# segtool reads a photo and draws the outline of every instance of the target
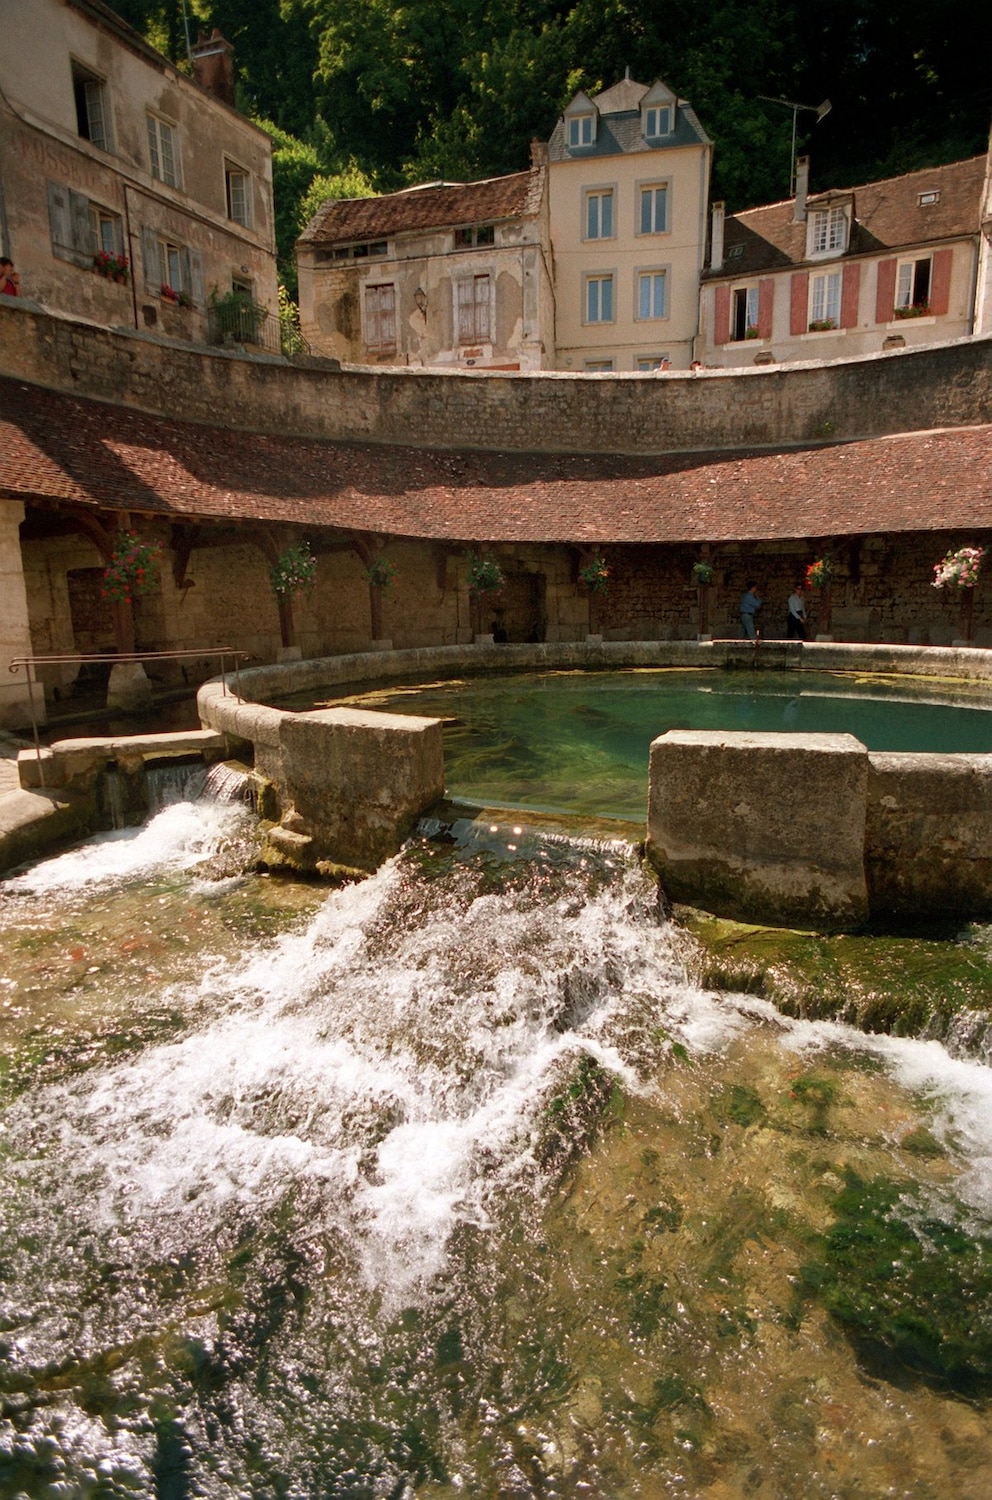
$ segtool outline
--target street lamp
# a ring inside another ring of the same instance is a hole
[[[782,105],[789,108],[793,111],[790,162],[789,195],[793,194],[795,190],[795,167],[796,153],[797,119],[798,112],[803,111],[815,113],[817,124],[829,113],[832,107],[830,99],[826,99],[817,106],[809,106],[793,101],[765,96],[758,96],[761,100]]]

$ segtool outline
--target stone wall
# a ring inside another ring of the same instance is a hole
[[[0,310],[0,371],[27,381],[172,417],[254,431],[289,432],[312,437],[458,449],[651,453],[807,443],[992,421],[992,339],[978,339],[839,362],[741,371],[654,375],[491,374],[389,369],[330,369],[326,361],[253,356],[172,344],[145,334],[107,329],[71,320],[22,301],[6,298]]]
[[[870,752],[851,735],[803,735],[670,731],[651,744],[647,852],[669,899],[738,919],[808,928],[856,929],[868,917],[913,921],[987,919],[992,913],[992,755],[950,755]]]

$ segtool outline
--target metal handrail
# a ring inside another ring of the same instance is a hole
[[[193,650],[136,652],[132,653],[73,653],[23,656],[11,658],[8,671],[15,674],[22,667],[26,668],[29,703],[40,785],[45,788],[44,771],[37,717],[35,710],[33,669],[46,665],[80,664],[95,663],[111,666],[128,663],[169,660],[219,658],[223,693],[227,695],[226,672],[226,659],[231,658],[234,664],[235,684],[235,696],[241,703],[239,662],[249,659],[250,653],[229,647]]]

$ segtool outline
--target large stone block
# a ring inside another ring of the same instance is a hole
[[[854,736],[671,730],[651,745],[647,850],[669,898],[723,915],[789,925],[847,928],[862,924],[868,912],[864,849],[869,764],[867,750]]]
[[[875,753],[870,756],[869,796],[866,832],[866,870],[873,913],[903,917],[988,917],[992,912],[992,755]]]
[[[312,857],[371,870],[396,851],[418,816],[444,793],[442,728],[439,720],[341,708],[285,716],[282,725],[282,774],[279,788],[285,823],[289,817],[293,831],[312,836]]]

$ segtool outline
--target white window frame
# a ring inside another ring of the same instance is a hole
[[[669,234],[671,184],[667,179],[649,182],[638,183],[636,202],[637,221],[635,227],[635,234],[642,237]],[[659,195],[661,196],[663,224],[658,226],[658,211]],[[647,218],[652,227],[644,228],[646,204],[648,208]]]
[[[650,373],[670,366],[670,354],[664,353],[659,355],[639,356],[636,362],[636,368],[639,373]]]
[[[808,314],[808,328],[815,322],[831,321],[832,329],[840,327],[842,283],[842,273],[839,270],[815,274],[810,277]],[[809,331],[829,331],[827,330],[813,330]]]
[[[584,241],[610,240],[616,238],[616,184],[608,184],[583,189],[583,210],[582,237]],[[608,225],[604,227],[606,220]]]
[[[809,257],[825,256],[843,253],[848,246],[848,206],[844,204],[836,204],[825,208],[815,208],[810,211],[809,240]]]
[[[115,255],[122,255],[124,251],[123,219],[121,215],[106,209],[92,201],[89,206],[89,216],[97,254],[102,251]]]
[[[643,108],[642,131],[645,138],[649,140],[662,139],[666,138],[672,134],[673,108],[671,104],[647,106]]]
[[[151,112],[146,110],[147,136],[149,155],[149,169],[152,177],[166,186],[179,190],[182,185],[182,178],[178,129],[173,123]]]
[[[586,273],[583,279],[582,295],[583,299],[583,325],[597,325],[612,324],[616,322],[616,273],[612,271],[596,271]],[[604,302],[609,305],[604,312]]]
[[[367,349],[380,352],[395,351],[397,347],[397,303],[395,283],[391,282],[365,284],[363,299],[364,341]]]
[[[904,258],[897,263],[896,285],[894,305],[894,309],[906,309],[916,306],[929,306],[932,294],[933,254]],[[927,266],[926,281],[926,296],[918,300],[919,267]]]
[[[567,132],[567,141],[569,149],[580,149],[593,145],[596,139],[596,115],[592,112],[569,115],[566,120]]]
[[[468,276],[460,276],[454,281],[456,343],[461,347],[492,343],[493,322],[493,277],[487,271]]]
[[[634,305],[636,322],[656,322],[669,318],[669,268],[662,266],[639,268],[635,271]],[[658,304],[659,286],[660,292],[661,311],[657,310]]]
[[[224,167],[226,212],[229,220],[243,228],[252,228],[252,182],[250,172],[239,164],[225,157]]]
[[[614,371],[614,360],[611,358],[592,358],[584,360],[583,368],[586,373],[609,373]]]
[[[160,281],[161,286],[169,286],[174,292],[188,297],[192,297],[192,285],[187,283],[188,275],[188,252],[184,246],[166,237],[159,237],[157,241],[158,246]]]
[[[85,115],[86,129],[78,131],[80,137],[99,149],[109,153],[113,151],[113,138],[110,97],[106,79],[75,58],[71,58],[71,72],[78,127],[81,113]],[[79,90],[83,91],[82,111],[80,107]]]
[[[750,329],[754,330],[750,337],[757,337],[760,311],[760,296],[758,283],[746,283],[731,289],[731,317],[730,342],[746,341]],[[743,307],[743,319],[739,322],[737,314],[739,307]],[[742,329],[738,333],[738,325]]]

